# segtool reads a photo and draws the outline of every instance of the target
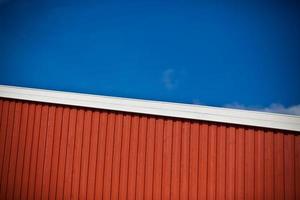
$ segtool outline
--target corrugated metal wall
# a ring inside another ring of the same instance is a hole
[[[290,132],[276,131],[246,127],[162,117],[133,114],[100,110],[0,99],[0,173],[1,178],[0,187],[0,199],[131,199],[264,199],[300,199],[300,136]]]

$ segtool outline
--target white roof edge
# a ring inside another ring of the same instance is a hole
[[[288,115],[253,111],[215,107],[186,104],[133,99],[95,95],[78,93],[39,89],[12,86],[0,85],[0,97],[16,99],[50,103],[85,107],[121,111],[146,114],[182,118],[208,121],[234,124],[268,128],[295,131],[300,131],[300,116]]]

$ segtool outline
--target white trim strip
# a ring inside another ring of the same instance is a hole
[[[0,97],[49,103],[86,107],[111,110],[147,114],[172,117],[201,120],[226,123],[252,126],[278,129],[294,131],[300,131],[300,116],[287,115],[253,111],[204,106],[176,103],[132,99],[94,95],[77,93],[28,88],[11,86],[0,85]]]

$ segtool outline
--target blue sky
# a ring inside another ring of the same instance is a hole
[[[38,1],[0,0],[0,84],[12,85],[124,97],[231,107],[262,110],[295,114],[300,114],[300,5],[295,3],[243,3],[217,2],[211,3],[196,1],[185,2],[163,1],[136,2],[98,1],[78,1],[50,0]]]

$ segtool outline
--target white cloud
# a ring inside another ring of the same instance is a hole
[[[224,105],[225,107],[230,108],[242,109],[251,110],[268,112],[285,114],[296,115],[300,115],[300,104],[287,107],[284,106],[284,105],[276,103],[273,103],[267,107],[262,108],[260,107],[250,106],[246,106],[238,103],[234,103],[232,104],[228,104]]]
[[[175,70],[173,69],[167,69],[163,72],[162,79],[163,83],[165,88],[169,90],[170,90],[174,89],[177,84],[177,80],[175,78]]]
[[[268,107],[263,109],[263,111],[272,112],[287,114],[298,115],[300,115],[300,103],[299,105],[295,105],[288,107],[284,107],[284,106],[280,104],[274,104],[276,103],[272,104]]]
[[[254,110],[258,110],[258,108],[252,107],[247,107],[243,105],[236,102],[229,104],[225,104],[224,107],[229,108],[239,109]]]

